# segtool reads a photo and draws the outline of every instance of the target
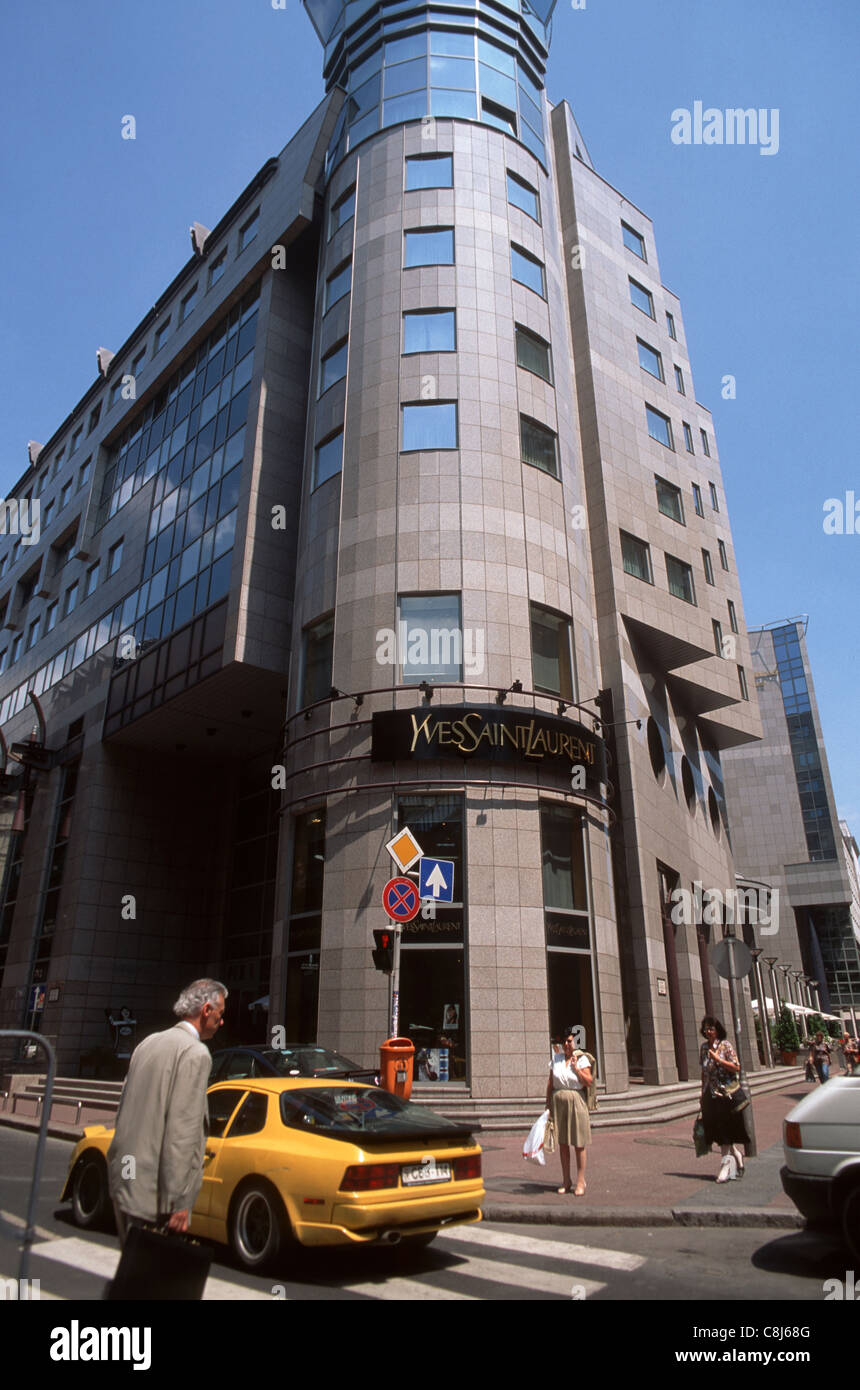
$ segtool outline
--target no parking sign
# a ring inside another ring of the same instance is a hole
[[[420,899],[417,886],[408,878],[397,877],[388,881],[383,890],[382,900],[385,912],[394,921],[404,923],[412,920],[420,911]]]

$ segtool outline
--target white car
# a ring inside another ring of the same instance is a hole
[[[838,1227],[853,1258],[860,1260],[860,1076],[842,1076],[830,1080],[806,1096],[784,1119],[783,1140],[786,1163],[780,1174],[783,1188],[810,1223]]]

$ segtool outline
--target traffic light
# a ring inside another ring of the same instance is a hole
[[[389,929],[378,929],[373,931],[373,935],[376,948],[372,951],[373,962],[376,969],[388,974],[392,974],[394,959],[394,932]]]

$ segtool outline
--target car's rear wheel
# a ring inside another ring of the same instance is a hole
[[[846,1194],[842,1202],[841,1211],[841,1226],[843,1238],[849,1252],[856,1261],[860,1261],[860,1183],[856,1183]]]
[[[280,1198],[272,1187],[262,1182],[254,1181],[244,1185],[234,1199],[229,1218],[229,1233],[231,1246],[237,1258],[246,1269],[257,1271],[271,1266],[288,1242],[288,1220]]]
[[[84,1229],[93,1229],[107,1224],[111,1214],[111,1204],[109,1196],[106,1165],[102,1158],[91,1155],[80,1160],[75,1170],[72,1181],[72,1207],[75,1224]]]

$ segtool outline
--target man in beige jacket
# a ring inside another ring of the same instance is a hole
[[[177,1232],[187,1231],[191,1211],[202,1184],[206,1126],[206,1092],[213,1058],[203,1042],[213,1037],[222,1023],[227,989],[218,981],[203,979],[194,982],[183,991],[173,1008],[180,1021],[174,1027],[147,1037],[134,1049],[108,1154],[109,1185],[122,1244],[130,1223],[157,1223]]]

